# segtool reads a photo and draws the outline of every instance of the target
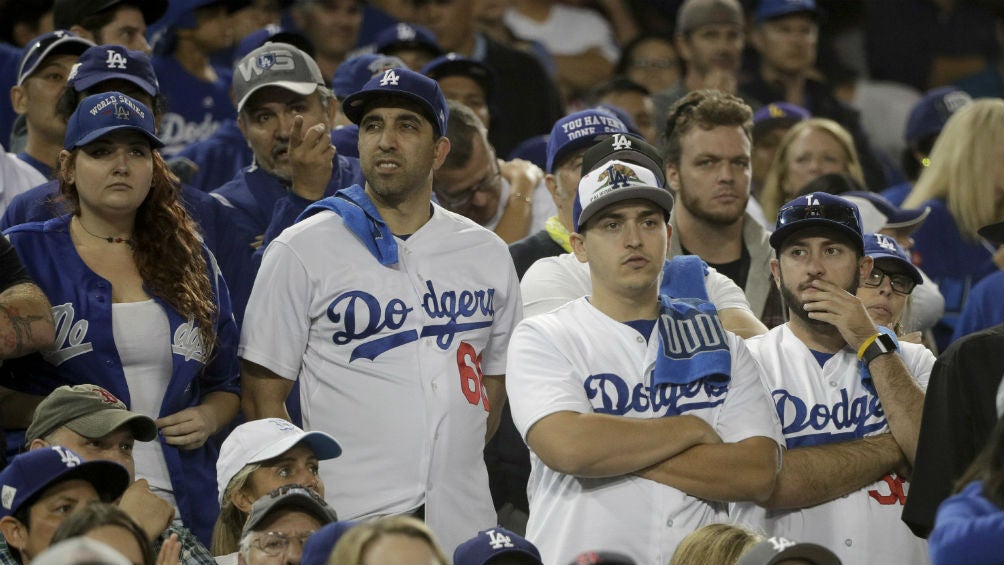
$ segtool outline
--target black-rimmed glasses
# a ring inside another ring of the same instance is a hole
[[[871,272],[865,279],[862,284],[869,287],[879,287],[888,276],[892,290],[900,294],[907,295],[911,294],[917,283],[906,274],[898,273],[888,273],[877,267],[873,267]]]
[[[466,207],[473,199],[476,194],[483,191],[489,191],[497,187],[502,177],[502,172],[494,155],[490,155],[494,172],[489,173],[475,184],[455,193],[446,193],[437,187],[436,192],[436,196],[440,204],[446,208],[454,211]]]

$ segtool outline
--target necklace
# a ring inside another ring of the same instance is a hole
[[[86,233],[96,238],[101,239],[109,243],[124,243],[130,247],[134,247],[134,242],[132,238],[128,238],[105,236],[98,235],[91,232],[83,225],[81,221],[77,217],[77,225]]]

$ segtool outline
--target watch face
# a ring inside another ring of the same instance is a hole
[[[881,333],[876,340],[880,345],[884,351],[893,351],[898,349],[896,342],[893,337],[885,333]]]

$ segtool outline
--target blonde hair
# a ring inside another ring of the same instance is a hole
[[[245,488],[252,473],[262,467],[259,463],[247,464],[236,474],[230,480],[223,494],[220,512],[214,526],[211,543],[211,555],[216,556],[227,555],[238,551],[242,529],[249,516],[234,504],[232,498],[233,493]]]
[[[950,117],[929,154],[930,166],[924,169],[912,190],[903,203],[903,208],[921,208],[928,200],[943,199],[960,232],[967,240],[978,241],[978,228],[1004,219],[1004,197],[998,193],[993,172],[1001,168],[1000,153],[1004,145],[1004,100],[983,98],[966,105]]]
[[[733,524],[717,523],[703,526],[692,532],[681,541],[670,560],[668,565],[734,565],[743,554],[751,547],[764,539],[762,535],[743,526]]]
[[[851,134],[837,122],[824,118],[811,118],[797,123],[782,138],[770,167],[764,180],[763,188],[759,199],[765,218],[773,225],[778,211],[783,204],[794,197],[802,187],[796,187],[794,194],[786,195],[784,189],[789,179],[789,155],[794,141],[805,131],[816,129],[829,133],[843,148],[847,162],[846,173],[863,185],[865,184],[863,172]]]
[[[362,565],[364,556],[373,544],[384,536],[393,535],[401,535],[421,540],[427,543],[440,564],[445,565],[450,562],[437,541],[433,532],[425,523],[418,519],[410,516],[388,516],[354,526],[341,537],[334,547],[327,563],[339,565]]]

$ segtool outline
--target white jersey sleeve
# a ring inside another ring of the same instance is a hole
[[[728,277],[720,273],[712,267],[708,267],[708,273],[705,280],[705,284],[709,301],[713,303],[718,310],[731,309],[740,309],[753,313],[743,289]]]
[[[770,438],[779,445],[785,445],[779,420],[772,400],[770,391],[759,367],[741,337],[727,331],[731,356],[732,376],[724,406],[714,423],[714,427],[724,443],[732,443],[759,436]]]
[[[520,290],[520,283],[514,267],[509,260],[508,278],[506,285],[497,285],[493,303],[495,313],[489,340],[482,354],[481,367],[484,375],[501,375],[506,373],[507,353],[513,333],[523,318],[523,308]]]

